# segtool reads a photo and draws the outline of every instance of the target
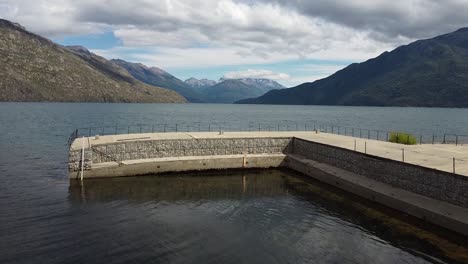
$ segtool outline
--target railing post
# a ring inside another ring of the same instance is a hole
[[[84,158],[85,142],[84,137],[82,137],[82,145],[81,166],[81,176],[80,174],[81,181],[83,181],[84,175]]]
[[[420,142],[419,140],[420,144],[420,145],[424,144],[422,142],[423,137],[424,136],[420,135]]]
[[[405,162],[405,152],[403,147],[402,150],[402,162]]]
[[[458,146],[458,135],[456,135],[456,146]]]
[[[456,161],[454,156],[453,158],[453,172],[455,175],[456,171]]]
[[[433,133],[432,138],[432,143],[434,146],[435,140],[435,136]]]
[[[446,144],[446,134],[444,134],[443,144]]]

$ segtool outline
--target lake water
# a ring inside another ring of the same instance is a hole
[[[302,122],[309,120],[341,126],[360,127],[384,130],[398,130],[424,134],[441,133],[468,134],[468,109],[387,108],[307,106],[227,105],[190,104],[184,105],[130,104],[27,103],[0,103],[0,263],[159,263],[163,262],[180,263],[311,263],[449,263],[468,259],[467,246],[463,239],[431,226],[422,226],[411,219],[290,172],[280,171],[263,171],[209,175],[172,175],[168,177],[149,177],[86,181],[84,188],[70,184],[67,178],[67,138],[74,129],[81,127],[147,124],[204,123],[234,123]]]

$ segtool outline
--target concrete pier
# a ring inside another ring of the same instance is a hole
[[[333,134],[324,133],[284,131],[285,132],[225,132],[221,135],[217,132],[206,132],[152,133],[121,135],[101,136],[97,139],[94,137],[85,137],[84,142],[86,150],[90,144],[95,146],[136,141],[163,140],[206,139],[252,138],[299,138],[351,150],[397,161],[403,161],[403,151],[404,153],[404,162],[429,168],[453,173],[453,160],[455,157],[455,170],[456,174],[468,176],[468,145],[438,144],[407,145],[397,144],[381,141],[364,139]],[[82,143],[82,139],[80,138],[74,141],[71,147],[71,151],[81,151]]]
[[[70,148],[69,161],[70,179],[79,179],[83,168],[83,178],[97,178],[140,175],[175,172],[223,169],[286,167],[337,187],[463,234],[468,235],[468,146],[441,145],[416,145],[410,146],[311,131],[305,132],[284,131],[286,132],[208,132],[152,133],[88,137],[75,139]]]

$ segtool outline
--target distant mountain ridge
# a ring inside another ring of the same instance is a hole
[[[397,48],[390,52],[385,52],[379,56],[362,63],[354,63],[326,78],[310,83],[305,83],[289,89],[271,91],[259,97],[239,101],[238,103],[263,104],[348,105],[379,106],[411,106],[434,107],[468,107],[468,28],[463,28],[454,32],[436,37],[431,39],[421,40]]]
[[[265,79],[256,79],[252,78],[234,79],[221,78],[217,81],[205,79],[198,79],[191,77],[184,82],[197,90],[202,96],[202,100],[209,103],[233,103],[239,100],[259,96],[274,89],[282,89],[286,88],[273,80]]]
[[[112,63],[101,57],[76,47],[66,48],[38,35],[27,31],[24,27],[6,20],[0,19],[0,101],[38,101],[61,102],[140,102],[155,103],[162,102],[167,103],[174,102],[178,103],[187,102],[184,98],[175,92],[157,87],[147,85],[135,79],[124,69]]]
[[[233,103],[240,100],[248,98],[260,96],[269,91],[276,89],[285,88],[274,81],[262,79],[221,79],[217,84],[204,88],[200,88],[203,95],[203,99],[207,102],[216,103]]]
[[[133,63],[118,59],[114,59],[109,61],[124,68],[135,78],[145,83],[173,90],[185,97],[188,101],[196,103],[204,102],[209,103],[232,103],[239,100],[259,96],[274,89],[279,89],[286,88],[274,81],[266,79],[254,79],[250,78],[240,79],[225,79],[221,78],[218,82],[213,80],[190,78],[185,81],[182,81],[169,73],[157,67],[149,67],[140,63]],[[86,52],[81,46],[76,51]]]
[[[124,68],[135,78],[145,83],[173,90],[185,97],[188,101],[197,103],[202,101],[200,98],[202,97],[196,90],[179,79],[165,71],[159,68],[155,67],[147,67],[146,65],[139,63],[133,63],[129,62],[119,59],[112,59],[111,62]]]
[[[184,81],[186,84],[193,88],[204,88],[212,86],[216,84],[217,82],[213,80],[203,79],[197,79],[192,77]]]
[[[256,88],[262,90],[263,93],[265,93],[272,90],[278,89],[282,89],[287,88],[273,80],[268,79],[254,78],[243,78],[241,79],[235,79],[244,83],[245,84]],[[228,79],[223,79],[226,80]]]

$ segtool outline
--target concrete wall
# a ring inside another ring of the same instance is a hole
[[[468,178],[464,176],[448,173],[419,166],[368,155],[358,152],[304,140],[295,138],[289,150],[291,154],[303,156],[309,159],[334,166],[398,188],[439,200],[448,202],[452,204],[468,208]]]
[[[286,156],[283,154],[260,154],[256,155],[226,155],[194,157],[189,156],[185,157],[126,161],[124,165],[120,166],[110,163],[105,163],[97,164],[90,170],[84,172],[84,178],[95,178],[118,177],[145,175],[152,175],[162,173],[168,173],[194,171],[221,170],[235,169],[262,168],[276,168],[281,166]],[[80,171],[74,171],[69,174],[71,179],[80,179]]]
[[[292,138],[226,138],[222,139],[195,139],[161,140],[144,140],[128,142],[123,142],[101,145],[95,145],[91,147],[92,152],[85,148],[85,160],[92,160],[92,164],[96,164],[109,162],[172,157],[205,156],[252,154],[271,154],[288,152],[289,144]],[[81,150],[75,150],[70,152],[69,157],[69,167],[72,172],[78,170],[81,157]],[[87,163],[88,168],[93,165]]]

